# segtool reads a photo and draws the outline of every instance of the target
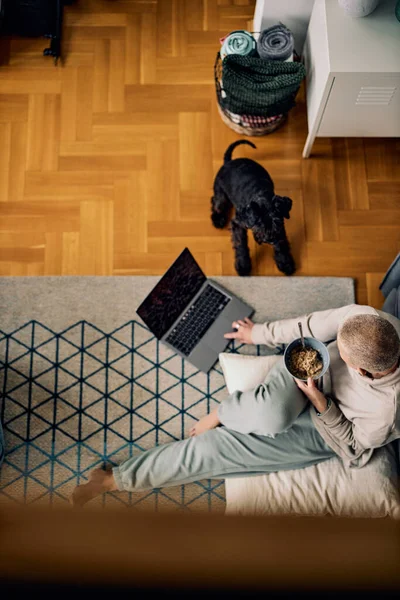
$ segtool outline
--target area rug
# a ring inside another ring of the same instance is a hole
[[[159,279],[155,277],[0,277],[0,413],[4,431],[6,456],[0,475],[0,501],[52,505],[66,503],[75,485],[86,480],[91,469],[102,464],[116,464],[151,447],[185,438],[194,422],[216,407],[227,394],[218,362],[206,376],[158,342],[135,313],[135,309]],[[262,321],[295,316],[316,310],[338,307],[354,302],[354,281],[348,278],[214,277],[216,281],[248,302],[255,310],[254,321]],[[223,512],[225,508],[224,480],[204,480],[184,486],[133,493],[110,493],[93,501],[92,506],[124,506],[140,510],[207,511]],[[265,354],[266,348],[231,344],[226,351]]]

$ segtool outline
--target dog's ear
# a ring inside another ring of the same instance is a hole
[[[262,220],[262,209],[257,202],[252,201],[252,202],[236,211],[236,216],[238,220],[249,228],[253,228],[255,226],[260,224]]]
[[[285,218],[287,219],[291,218],[289,214],[292,207],[292,200],[288,197],[284,196],[284,197],[276,195],[274,197],[274,205],[276,210],[279,215],[280,216]]]

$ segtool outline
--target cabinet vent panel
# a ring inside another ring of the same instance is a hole
[[[395,94],[397,87],[376,87],[371,86],[367,87],[361,87],[356,100],[355,105],[381,105],[385,106],[389,105]]]

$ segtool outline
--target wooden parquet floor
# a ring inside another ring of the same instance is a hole
[[[212,69],[220,38],[232,29],[251,28],[254,0],[82,0],[65,10],[64,66],[54,67],[51,59],[43,57],[44,39],[1,40],[0,95],[0,275],[126,275],[161,274],[187,245],[208,275],[234,274],[229,232],[214,230],[209,219],[212,184],[227,145],[240,137],[222,123],[216,109]],[[249,156],[261,162],[271,172],[278,193],[293,198],[293,207],[287,230],[298,266],[298,275],[349,276],[357,278],[357,301],[380,307],[379,281],[400,248],[400,140],[391,139],[318,139],[311,159],[300,158],[306,134],[305,94],[301,94],[284,127],[270,136],[254,139],[258,150],[240,147],[234,156]],[[278,275],[270,247],[258,247],[251,241],[255,275]]]

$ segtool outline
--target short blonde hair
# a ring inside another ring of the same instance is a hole
[[[360,314],[349,318],[340,327],[337,338],[340,344],[344,346],[354,366],[365,370],[372,373],[384,372],[394,366],[400,355],[400,340],[396,330],[392,324],[387,320],[377,315],[365,314]]]

